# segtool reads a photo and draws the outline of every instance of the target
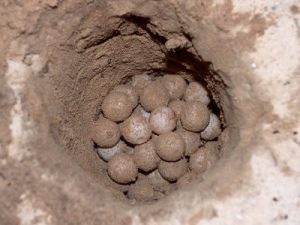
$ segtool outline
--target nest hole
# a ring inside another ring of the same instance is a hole
[[[50,129],[54,140],[71,156],[74,161],[102,187],[110,190],[113,196],[120,201],[128,201],[128,185],[121,185],[113,182],[107,174],[107,163],[100,159],[95,150],[95,146],[90,136],[89,130],[94,121],[98,119],[101,112],[101,103],[103,99],[116,85],[127,83],[133,75],[148,74],[155,77],[167,74],[174,74],[182,76],[186,81],[195,81],[201,83],[208,91],[211,101],[207,107],[221,119],[223,134],[214,141],[219,141],[219,158],[223,155],[223,147],[229,140],[226,130],[226,112],[230,113],[227,103],[226,87],[221,77],[213,68],[212,62],[205,62],[196,52],[191,43],[191,38],[183,32],[181,36],[186,42],[186,46],[178,46],[171,49],[166,47],[168,39],[156,31],[151,25],[150,19],[132,15],[127,15],[120,17],[101,18],[101,22],[91,19],[92,15],[81,22],[80,27],[73,31],[66,44],[54,53],[57,67],[50,79],[51,83],[50,100],[54,106],[48,108],[51,121]],[[196,186],[203,181],[201,174],[192,182]],[[171,194],[181,190],[175,187]],[[165,190],[159,190],[166,197]]]

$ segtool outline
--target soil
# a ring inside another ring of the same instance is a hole
[[[81,0],[47,0],[11,1],[5,0],[0,2],[0,51],[0,192],[0,218],[1,224],[143,224],[172,223],[195,224],[200,221],[221,217],[218,204],[237,195],[248,197],[248,189],[256,171],[251,163],[257,151],[273,153],[273,132],[275,126],[282,136],[297,131],[297,104],[289,105],[287,119],[281,119],[272,100],[272,91],[265,91],[265,77],[250,66],[257,51],[258,41],[265,37],[269,29],[279,24],[279,19],[270,13],[238,9],[235,0],[217,4],[213,1],[186,1],[168,0],[156,1],[134,0],[115,1]],[[116,84],[123,83],[131,76],[146,72],[153,73],[169,72],[178,74],[190,80],[197,80],[207,86],[214,101],[211,106],[220,116],[225,129],[220,139],[222,147],[222,158],[217,165],[188,187],[177,191],[160,201],[149,204],[134,204],[126,202],[124,196],[110,187],[113,183],[105,173],[103,163],[95,152],[88,132],[93,121],[98,118],[102,99]],[[295,168],[290,163],[282,164],[274,149],[274,156],[283,172],[293,180]],[[288,71],[291,75],[299,73],[299,63],[296,71]],[[294,5],[291,9],[297,16],[297,9]],[[289,140],[290,136],[283,136],[280,140]],[[272,83],[274,90],[278,90],[276,84]],[[292,136],[297,141],[297,133]]]

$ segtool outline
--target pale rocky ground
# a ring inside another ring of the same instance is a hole
[[[0,108],[0,223],[4,225],[19,224],[23,225],[86,224],[192,224],[244,224],[300,224],[300,43],[300,6],[297,0],[274,1],[258,0],[231,1],[223,0],[206,1],[190,0],[186,1],[167,0],[159,2],[153,1],[108,1],[109,11],[116,15],[123,15],[129,12],[152,18],[152,28],[165,38],[184,45],[186,40],[204,60],[213,62],[214,68],[222,74],[222,78],[230,90],[228,94],[231,98],[237,122],[228,119],[240,133],[232,154],[228,154],[216,169],[207,174],[206,181],[199,185],[194,185],[167,197],[164,202],[153,205],[132,206],[113,200],[111,193],[98,185],[82,168],[86,166],[84,160],[77,164],[61,150],[59,143],[48,141],[50,128],[44,108],[49,102],[39,96],[31,83],[44,77],[45,66],[48,62],[51,70],[53,61],[49,61],[51,48],[59,49],[60,45],[54,45],[68,23],[74,25],[79,22],[87,7],[103,6],[97,1],[45,0],[15,1],[5,0],[0,2],[0,39]],[[179,29],[183,29],[185,33],[189,34],[190,40],[175,33]],[[84,170],[92,171],[98,165],[89,165]],[[108,65],[103,57],[102,66]],[[38,88],[46,89],[46,85]]]

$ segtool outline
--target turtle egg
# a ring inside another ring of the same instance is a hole
[[[149,112],[150,110],[150,112],[154,110],[159,107],[163,106],[167,106],[169,101],[169,96],[168,92],[164,86],[161,83],[152,81],[149,85],[145,87],[140,97],[140,102],[144,109]]]
[[[147,120],[146,120],[140,115],[131,115],[130,117],[123,122],[120,126],[121,133],[125,140],[132,144],[140,144],[144,143],[150,139],[151,135],[152,132],[149,124]]]
[[[215,114],[211,113],[210,112],[210,117],[208,126],[201,132],[201,138],[205,140],[212,140],[218,137],[221,133],[222,132],[221,127],[221,123],[219,119]]]
[[[131,182],[135,180],[138,174],[138,169],[131,156],[125,153],[119,153],[111,158],[108,162],[108,173],[112,180],[113,180],[118,183],[125,184]]]
[[[164,106],[163,106],[156,109],[151,113],[149,121],[151,127],[153,131],[157,134],[162,134],[168,132],[169,132],[175,129],[177,120],[176,115],[174,111],[168,107]]]
[[[139,98],[138,99],[138,94],[136,90],[135,91],[134,87],[128,84],[121,84],[123,85],[119,85],[114,88],[112,92],[118,92],[126,94],[131,102],[133,106],[133,108],[137,106]]]
[[[158,170],[162,177],[171,182],[177,181],[176,180],[187,172],[187,168],[188,168],[186,159],[184,158],[180,160],[175,162],[169,162],[161,161],[158,167]]]
[[[197,151],[201,143],[200,139],[200,135],[197,133],[191,132],[186,130],[182,128],[176,131],[183,139],[184,140],[186,149],[185,154],[186,155],[188,156]]]
[[[138,168],[146,172],[152,171],[153,170],[157,168],[160,161],[160,159],[157,154],[155,150],[155,146],[151,140],[141,145],[136,145],[135,148],[133,157],[136,164]]]
[[[102,117],[94,123],[91,129],[91,135],[92,139],[96,144],[97,145],[102,148],[108,148],[112,147],[117,144],[120,139],[120,131],[118,125],[114,122],[108,119]]]
[[[185,92],[184,98],[187,102],[190,101],[199,101],[206,105],[208,105],[210,101],[207,90],[200,84],[197,82],[191,82],[188,86]]]
[[[124,142],[125,141],[120,140],[116,145],[110,148],[102,148],[100,147],[96,148],[98,154],[104,161],[108,161],[115,155],[119,153],[120,153],[125,150],[127,146],[126,145]]]
[[[162,82],[164,86],[167,90],[169,94],[171,100],[176,99],[181,99],[183,96],[185,92],[186,88],[187,85],[185,81],[181,76],[177,75],[166,75],[162,77]]]
[[[155,140],[157,154],[164,160],[167,161],[176,161],[180,159],[184,154],[185,150],[185,144],[183,138],[178,134],[174,132],[170,132],[159,135],[156,141]]]
[[[118,122],[122,121],[129,117],[134,107],[130,99],[127,94],[119,92],[110,92],[104,99],[101,107],[105,117],[108,118],[113,121]]]
[[[208,110],[207,106],[200,102],[196,101],[192,101],[190,102],[186,102],[184,107],[181,113],[181,120],[182,126],[186,129],[190,131],[198,132],[204,130],[207,126],[209,122],[210,111]]]

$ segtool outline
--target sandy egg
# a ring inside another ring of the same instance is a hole
[[[106,118],[116,122],[119,122],[124,120],[130,116],[134,107],[127,94],[122,93],[118,92],[111,92],[103,100],[101,108]]]
[[[185,145],[185,155],[187,155],[188,156],[197,151],[201,143],[200,139],[200,135],[197,133],[191,132],[186,130],[182,128],[180,129],[179,129],[175,132],[177,133],[183,138]]]
[[[149,121],[152,131],[156,133],[157,134],[161,134],[172,131],[175,129],[177,121],[176,115],[174,111],[168,107],[164,106],[163,106],[156,109],[152,112],[150,116]]]
[[[136,145],[133,157],[136,164],[138,168],[146,172],[152,171],[153,170],[157,168],[160,161],[160,159],[157,154],[155,148],[155,146],[151,140],[141,145]]]
[[[185,92],[184,98],[186,102],[191,101],[199,101],[206,105],[208,105],[210,101],[207,90],[200,84],[197,82],[191,82],[188,86]]]
[[[183,108],[185,104],[185,102],[181,100],[174,100],[169,103],[169,108],[170,108],[175,112],[177,119],[180,119],[181,113]]]
[[[191,101],[186,103],[181,113],[181,120],[182,126],[186,129],[190,131],[199,132],[205,129],[207,126],[209,122],[210,111],[208,110],[207,106],[200,102],[195,101]]]
[[[108,173],[109,175],[112,179],[113,180],[118,183],[125,184],[131,182],[135,180],[138,174],[138,169],[132,157],[129,155],[125,153],[119,153],[111,158],[108,162]]]
[[[139,201],[147,201],[154,200],[155,196],[155,193],[152,185],[145,179],[141,180],[139,180],[135,183],[131,185],[128,191],[128,198],[131,199],[135,199]]]
[[[147,120],[145,120],[142,116],[138,115],[132,115],[121,124],[120,127],[121,133],[125,140],[132,144],[140,144],[144,143],[150,139],[152,132],[149,124]]]
[[[152,82],[146,86],[143,91],[140,97],[140,102],[143,107],[146,111],[150,112],[154,110],[159,107],[163,106],[167,106],[170,98],[169,99],[169,95],[166,89],[161,83],[157,82]]]
[[[174,132],[170,132],[159,135],[155,143],[156,147],[157,154],[158,154],[160,158],[166,161],[176,161],[178,160],[184,155],[185,151],[185,144],[183,138],[178,134]]]
[[[117,124],[114,122],[108,119],[102,117],[94,123],[91,129],[91,135],[92,139],[99,147],[106,148],[112,147],[117,144],[120,139],[120,130]]]
[[[185,92],[187,86],[186,82],[181,76],[177,75],[166,75],[162,77],[162,83],[163,85],[167,90],[169,94],[171,100],[177,99],[181,99],[183,96]]]
[[[102,148],[100,147],[96,148],[96,150],[98,154],[104,161],[108,161],[115,155],[122,152],[126,149],[126,145],[124,141],[120,140],[115,146],[108,148]]]
[[[133,106],[134,109],[137,106],[139,98],[138,95],[137,91],[134,88],[134,87],[128,84],[121,84],[123,85],[119,85],[115,87],[112,91],[113,92],[118,92],[126,94],[131,102]]]
[[[221,132],[222,132],[221,127],[221,123],[219,119],[214,113],[210,113],[210,117],[208,126],[201,132],[201,138],[205,140],[212,140],[220,136]]]
[[[132,81],[131,83],[132,85],[135,89],[139,96],[142,92],[146,86],[150,83],[152,79],[151,76],[150,76],[146,74],[141,74],[143,75],[136,75],[132,77]]]
[[[161,161],[159,165],[158,170],[162,177],[172,182],[176,181],[177,179],[186,173],[188,168],[186,158],[185,160],[184,158],[180,160],[175,162],[169,162]]]

